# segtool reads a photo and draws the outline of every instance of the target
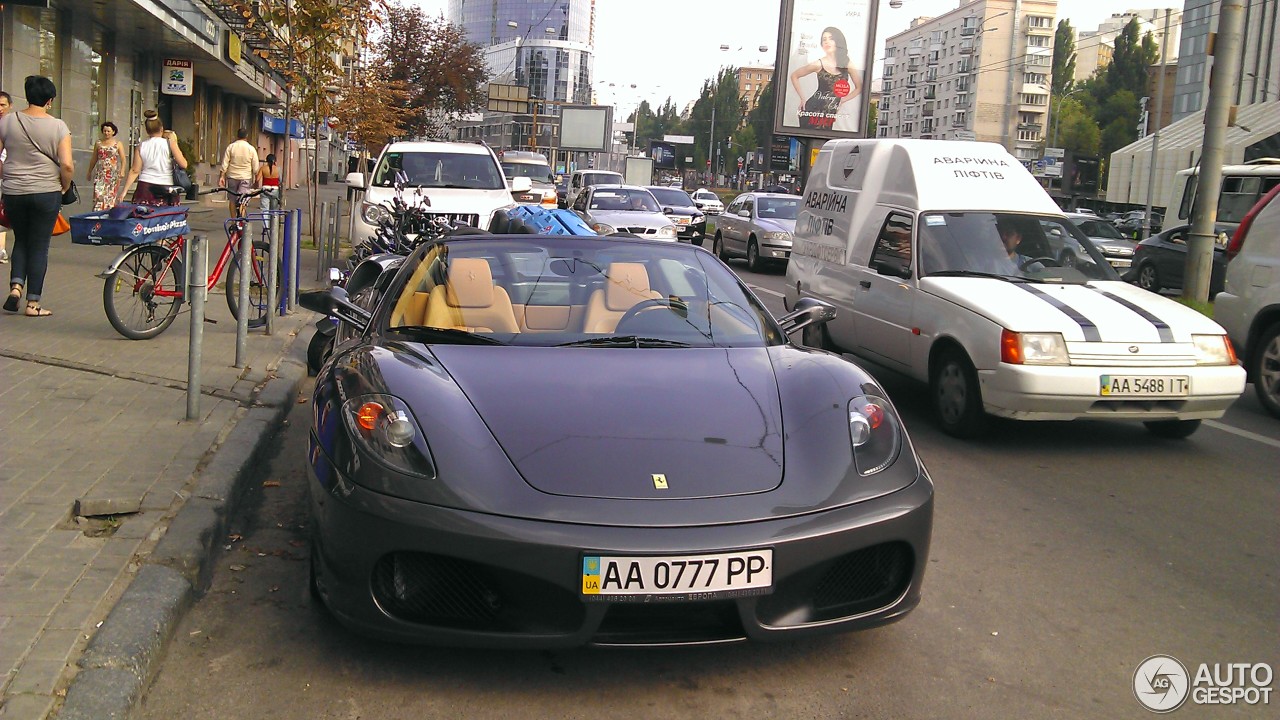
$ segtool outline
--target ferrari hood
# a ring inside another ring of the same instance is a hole
[[[458,384],[523,478],[536,489],[551,494],[596,498],[669,499],[719,497],[769,491],[780,485],[783,468],[782,420],[777,383],[766,349],[494,348],[490,346],[434,345],[430,348]]]
[[[1122,282],[1093,282],[1086,284],[1031,283],[1009,282],[997,279],[958,277],[926,277],[921,280],[921,288],[981,315],[1005,328],[1019,332],[1060,332],[1068,342],[1188,343],[1192,334],[1223,334],[1223,330],[1206,316],[1175,301]]]

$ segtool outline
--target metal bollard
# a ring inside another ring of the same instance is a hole
[[[290,216],[291,220],[288,226],[288,243],[289,247],[287,261],[288,265],[287,270],[288,276],[289,294],[288,307],[292,312],[298,305],[300,273],[299,248],[301,213],[301,209],[293,209]]]
[[[238,313],[237,322],[235,368],[245,368],[247,360],[247,342],[249,307],[249,289],[253,274],[251,265],[252,261],[252,234],[246,224],[245,229],[240,238],[240,245],[238,249],[239,263]]]
[[[354,239],[354,227],[356,214],[360,205],[361,198],[364,191],[356,191],[353,195],[350,203],[347,238],[349,244],[354,248],[355,244]]]
[[[341,251],[340,246],[340,226],[341,200],[335,200],[333,203],[333,208],[330,214],[330,233],[329,231],[331,253],[328,267],[334,267],[338,266],[338,260]]]
[[[269,236],[268,270],[265,321],[265,334],[269,336],[274,333],[274,319],[276,314],[275,301],[279,284],[277,269],[277,259],[279,255],[280,245],[278,216],[272,212],[267,217]]]
[[[196,420],[200,417],[201,367],[205,298],[207,293],[206,278],[206,237],[202,235],[193,235],[187,245],[188,265],[186,296],[190,302],[190,321],[188,377],[186,420]]]
[[[318,254],[315,280],[319,282],[322,278],[322,273],[327,266],[325,231],[328,225],[328,203],[320,203],[320,221],[318,225],[311,228],[312,236],[316,246]]]

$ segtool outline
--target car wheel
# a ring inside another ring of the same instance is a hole
[[[747,251],[747,266],[749,271],[758,273],[763,271],[763,264],[759,255],[758,245],[756,240],[753,236],[749,241]]]
[[[1275,417],[1280,418],[1280,323],[1274,323],[1260,335],[1249,373],[1253,378],[1258,399],[1265,409]]]
[[[1148,421],[1143,423],[1151,433],[1159,437],[1169,439],[1183,439],[1194,433],[1201,426],[1201,420],[1176,420]]]
[[[956,349],[948,349],[941,354],[932,370],[930,387],[936,414],[941,427],[947,434],[960,438],[973,438],[985,433],[989,420],[982,406],[981,394],[975,369],[964,353]]]
[[[730,259],[725,249],[723,239],[721,234],[717,232],[713,240],[713,253],[721,260],[726,262]]]
[[[1158,271],[1153,263],[1146,262],[1139,267],[1136,274],[1136,284],[1140,287],[1151,292],[1159,292],[1161,286]]]

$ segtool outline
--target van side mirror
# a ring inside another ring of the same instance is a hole
[[[532,179],[526,176],[519,176],[511,178],[511,192],[529,192],[532,188]]]
[[[881,275],[909,279],[912,277],[912,271],[909,264],[903,264],[883,259],[877,261],[874,265],[874,270]]]

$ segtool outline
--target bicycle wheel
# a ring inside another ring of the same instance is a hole
[[[252,272],[249,281],[249,304],[248,325],[251,329],[265,325],[267,312],[277,305],[283,294],[282,263],[277,261],[277,290],[275,302],[269,302],[267,296],[269,243],[262,241],[253,241],[252,246],[251,264]],[[228,264],[225,290],[229,308],[234,318],[239,319],[239,294],[240,280],[243,275],[240,271],[240,257],[237,251]]]
[[[103,295],[104,310],[113,328],[126,338],[140,340],[152,338],[160,334],[172,324],[182,304],[182,281],[184,277],[181,257],[166,247],[148,244],[137,246],[128,251],[115,273],[105,279]]]

